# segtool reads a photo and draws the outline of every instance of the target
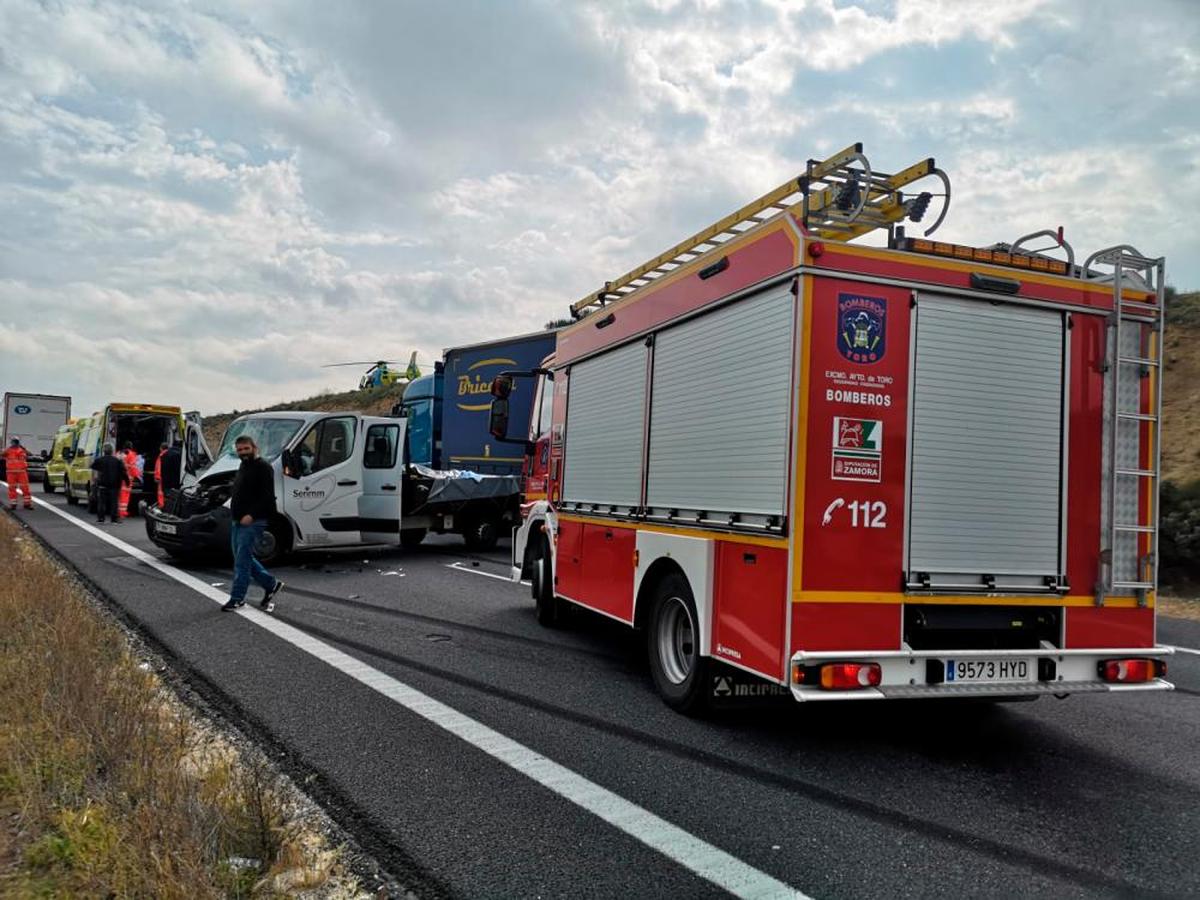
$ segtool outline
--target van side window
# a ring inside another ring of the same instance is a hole
[[[399,429],[397,425],[379,425],[370,425],[367,433],[366,446],[363,462],[365,468],[392,468],[396,462]]]
[[[355,419],[350,416],[323,420],[312,427],[297,447],[297,455],[302,475],[309,475],[338,464],[350,458],[353,452],[355,432]]]

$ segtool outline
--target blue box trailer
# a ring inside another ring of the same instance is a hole
[[[496,442],[489,432],[490,384],[495,375],[507,370],[527,370],[537,367],[554,351],[556,331],[542,331],[480,344],[448,349],[444,354],[442,380],[441,469],[469,469],[483,474],[520,475],[523,461],[520,445]],[[509,400],[510,420],[515,423],[528,422],[533,401],[534,379],[522,378],[517,380]]]

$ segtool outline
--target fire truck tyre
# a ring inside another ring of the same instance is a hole
[[[400,530],[400,543],[402,548],[407,549],[414,549],[420,546],[427,534],[427,529],[421,528],[414,528]]]
[[[673,573],[665,577],[658,585],[653,600],[647,632],[647,645],[651,673],[656,689],[666,704],[677,711],[687,714],[703,713],[707,700],[707,677],[708,661],[700,655],[699,621],[692,592],[683,574]]]
[[[496,520],[486,515],[480,515],[469,520],[463,532],[464,541],[468,549],[485,552],[493,550],[496,546],[499,538],[499,530]]]
[[[554,627],[560,623],[564,611],[562,603],[554,594],[552,570],[552,563],[548,541],[543,536],[537,543],[531,566],[531,591],[535,604],[537,621],[544,627]]]
[[[64,492],[68,505],[78,505],[79,500],[73,493],[69,480],[64,480]]]
[[[269,568],[281,562],[291,550],[292,538],[290,527],[284,519],[272,519],[254,547],[254,554],[261,564]]]

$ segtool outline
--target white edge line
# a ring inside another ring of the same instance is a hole
[[[243,607],[235,613],[468,743],[637,840],[708,881],[741,898],[811,900],[806,895],[562,765],[355,658],[253,607]],[[33,502],[215,602],[224,603],[227,595],[201,580],[36,497]]]
[[[459,571],[491,578],[504,581],[507,583],[514,583],[509,577],[483,571],[473,567],[468,567],[460,562],[444,564],[445,567]],[[522,580],[518,583],[527,585],[531,582],[527,580]]]

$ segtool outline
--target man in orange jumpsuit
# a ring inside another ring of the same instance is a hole
[[[12,510],[17,509],[17,502],[18,488],[23,491],[25,509],[33,510],[33,506],[28,474],[27,454],[17,438],[13,438],[10,446],[4,453],[9,502]]]
[[[160,445],[160,449],[154,464],[154,473],[157,496],[157,507],[162,510],[165,506],[165,495],[163,485],[162,475],[163,459],[168,449],[168,444],[164,442]]]
[[[130,441],[126,441],[120,457],[125,466],[128,477],[128,481],[122,483],[118,497],[118,514],[121,519],[127,518],[133,483],[140,480],[141,474],[137,464],[138,456]]]

